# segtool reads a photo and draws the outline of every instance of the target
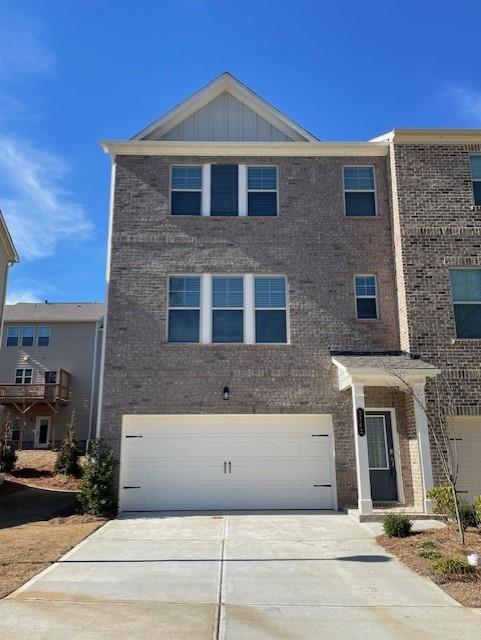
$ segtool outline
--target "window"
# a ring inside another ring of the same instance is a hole
[[[20,333],[20,327],[16,326],[9,326],[7,329],[7,335],[6,346],[18,346]]]
[[[45,371],[44,378],[46,384],[56,384],[57,380],[57,372],[55,371]]]
[[[33,346],[35,330],[35,328],[30,326],[24,326],[22,329],[22,346]]]
[[[481,269],[451,269],[450,273],[456,330],[456,338],[481,339]]]
[[[367,434],[368,456],[370,470],[384,470],[389,469],[385,420],[384,416],[368,416],[367,425]]]
[[[202,167],[189,165],[172,166],[171,187],[171,211],[172,215],[201,215],[202,199]]]
[[[30,368],[26,369],[20,368],[21,369],[16,369],[15,378],[15,384],[31,384],[32,380],[32,369]]]
[[[470,163],[472,182],[473,186],[474,202],[477,205],[481,205],[481,155],[475,156],[470,156]]]
[[[48,346],[49,346],[50,337],[51,333],[50,331],[50,327],[44,326],[40,326],[38,330],[37,346],[41,347]]]
[[[287,342],[286,303],[285,277],[255,277],[255,329],[256,343],[283,343]]]
[[[13,419],[12,428],[12,441],[14,444],[18,444],[20,440],[21,426],[21,420],[18,416]]]
[[[374,168],[370,166],[347,166],[343,167],[345,206],[345,212],[346,216],[361,216],[365,217],[372,216],[376,216],[376,202],[375,187]]]
[[[168,342],[185,343],[199,343],[200,306],[200,276],[174,276],[169,278],[169,305],[168,338]]]
[[[277,171],[276,167],[266,166],[248,166],[248,216],[277,216]]]
[[[378,319],[377,290],[376,275],[359,275],[355,277],[356,315],[357,313],[357,319]]]
[[[238,165],[211,165],[211,216],[237,216],[239,212],[238,207]]]
[[[212,343],[240,343],[244,342],[244,312],[243,277],[216,277],[212,278]]]

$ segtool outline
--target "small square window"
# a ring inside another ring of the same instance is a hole
[[[374,168],[369,166],[366,167],[361,166],[357,167],[343,167],[345,210],[346,216],[367,217],[376,216],[376,202],[375,187]]]

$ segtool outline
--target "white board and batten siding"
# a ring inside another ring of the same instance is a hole
[[[123,417],[120,475],[120,511],[126,511],[245,509],[337,509],[332,419],[330,415],[246,415],[128,415]]]

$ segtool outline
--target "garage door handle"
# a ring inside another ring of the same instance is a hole
[[[229,475],[231,472],[231,464],[230,460],[228,464],[229,470]]]
[[[224,461],[224,474],[226,474],[227,468],[227,463],[228,462]]]

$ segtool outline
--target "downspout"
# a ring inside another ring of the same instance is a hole
[[[97,375],[97,352],[98,342],[100,327],[100,321],[97,321],[95,325],[93,354],[92,375],[91,389],[90,400],[89,421],[89,425],[87,445],[87,450],[88,448],[89,442],[92,438],[93,416],[93,407]]]

